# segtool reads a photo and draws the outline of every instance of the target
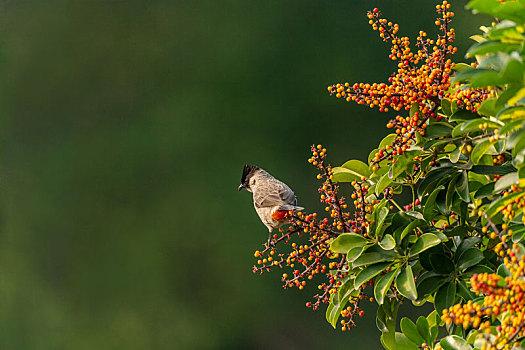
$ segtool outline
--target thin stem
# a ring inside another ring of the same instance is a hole
[[[401,211],[403,211],[403,210],[399,204],[392,198],[388,199]]]

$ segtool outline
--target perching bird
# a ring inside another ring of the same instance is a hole
[[[303,210],[304,208],[297,206],[297,200],[293,192],[288,186],[257,166],[251,165],[244,165],[241,181],[241,185],[238,188],[239,191],[245,188],[253,194],[254,207],[264,225],[269,229],[269,240],[270,242],[272,230],[281,226],[289,222],[291,218],[288,211]]]

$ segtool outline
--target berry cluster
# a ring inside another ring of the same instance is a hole
[[[495,97],[495,90],[492,88],[488,88],[484,89],[478,88],[475,89],[462,86],[460,83],[456,83],[453,87],[452,91],[450,91],[445,94],[445,98],[455,101],[456,105],[460,108],[474,112],[477,112],[477,110],[483,101],[484,101],[488,98]],[[472,62],[471,66],[475,67],[478,65]]]
[[[457,304],[448,309],[443,310],[442,320],[449,324],[454,323],[460,325],[465,329],[472,328],[479,329],[488,340],[485,347],[486,350],[506,350],[518,345],[517,340],[525,335],[525,308],[524,304],[525,282],[525,258],[523,246],[514,243],[510,249],[502,252],[506,255],[503,261],[505,267],[510,274],[505,277],[495,274],[482,273],[474,275],[471,279],[472,290],[479,295],[485,295],[482,301],[478,302],[469,301],[465,304]],[[493,323],[497,317],[500,323],[497,327],[492,327]]]
[[[390,59],[398,62],[396,71],[388,79],[388,83],[340,83],[327,87],[330,94],[343,99],[372,107],[378,107],[381,112],[411,110],[410,116],[398,115],[387,123],[387,127],[394,129],[397,136],[393,143],[377,153],[374,162],[376,171],[381,161],[385,159],[392,160],[394,156],[406,152],[416,141],[417,134],[424,135],[429,121],[433,119],[440,121],[444,117],[437,112],[443,98],[449,99],[463,109],[475,111],[484,100],[493,95],[489,90],[466,88],[457,83],[451,90],[451,75],[455,65],[450,58],[458,49],[451,44],[455,38],[455,30],[449,27],[454,14],[448,1],[443,1],[441,5],[436,6],[438,17],[435,22],[441,32],[435,40],[428,37],[426,32],[420,31],[416,40],[417,52],[411,50],[409,37],[398,37],[399,26],[383,18],[377,8],[368,12],[369,23],[373,29],[379,31],[379,36],[385,41],[391,42]]]
[[[383,41],[390,41],[392,45],[389,59],[398,61],[397,70],[388,80],[388,84],[384,83],[354,83],[336,84],[328,87],[330,94],[346,100],[368,105],[372,108],[377,106],[380,111],[388,112],[390,108],[396,111],[409,110],[414,106],[418,106],[418,111],[409,117],[398,116],[389,122],[387,126],[395,129],[399,136],[394,143],[394,153],[404,152],[414,140],[417,132],[423,135],[428,118],[441,118],[434,112],[450,86],[450,75],[454,64],[448,57],[458,51],[451,43],[455,37],[454,29],[449,29],[449,25],[454,15],[447,1],[443,1],[442,5],[437,5],[436,9],[440,17],[435,21],[442,33],[436,40],[429,39],[424,31],[420,31],[417,40],[418,51],[414,53],[410,47],[410,41],[408,37],[398,37],[397,33],[399,29],[398,25],[392,23],[381,17],[381,13],[378,9],[368,12],[369,22],[374,30],[378,30]],[[388,155],[394,154],[388,151]]]
[[[284,288],[296,287],[300,290],[304,289],[308,281],[320,276],[326,276],[318,282],[317,288],[319,291],[312,302],[307,302],[306,306],[317,310],[320,305],[329,303],[331,298],[342,286],[349,273],[349,268],[346,256],[335,253],[330,250],[330,242],[342,233],[351,231],[363,234],[366,238],[366,228],[369,224],[365,216],[371,213],[376,203],[369,202],[365,199],[369,186],[364,179],[352,183],[355,190],[351,196],[356,209],[353,215],[347,211],[348,205],[343,197],[339,195],[339,186],[333,182],[333,174],[331,166],[325,163],[326,151],[321,145],[312,146],[312,156],[308,161],[319,170],[318,179],[323,181],[319,188],[320,200],[325,206],[325,211],[329,213],[329,217],[320,219],[317,213],[306,214],[301,212],[293,213],[293,220],[287,229],[280,228],[279,234],[274,234],[266,245],[264,250],[255,252],[254,256],[259,259],[253,269],[255,273],[262,273],[270,271],[276,267],[287,267],[291,268],[291,273],[283,273],[281,278]],[[350,296],[348,306],[341,311],[342,320],[341,325],[343,330],[348,330],[355,324],[354,320],[356,316],[363,316],[364,312],[359,306],[360,301],[367,298],[363,285],[354,296]],[[290,245],[291,250],[288,254],[276,252],[281,243]],[[294,241],[302,239],[304,243],[292,242],[292,237],[297,237]]]

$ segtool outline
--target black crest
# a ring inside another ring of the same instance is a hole
[[[241,180],[241,184],[243,184],[247,183],[249,179],[257,169],[260,169],[257,166],[245,164],[244,166],[242,175]]]

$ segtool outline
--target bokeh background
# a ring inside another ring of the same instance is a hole
[[[4,1],[0,1],[0,202],[0,349],[379,349],[374,304],[351,333],[336,332],[324,321],[324,312],[307,310],[303,305],[315,291],[314,283],[302,292],[281,289],[280,272],[259,276],[252,274],[253,252],[264,244],[268,234],[253,210],[250,194],[237,191],[243,163],[255,163],[291,185],[303,206],[320,211],[314,170],[306,161],[311,143],[321,143],[328,148],[330,161],[336,165],[350,159],[364,159],[388,131],[384,126],[391,115],[330,98],[325,87],[334,82],[385,81],[395,66],[387,57],[389,48],[367,24],[366,11],[378,6],[412,38],[421,27],[433,35],[438,31],[433,23],[435,1],[341,1],[94,1]],[[466,1],[454,2],[460,60],[478,26],[488,21],[463,10]]]

